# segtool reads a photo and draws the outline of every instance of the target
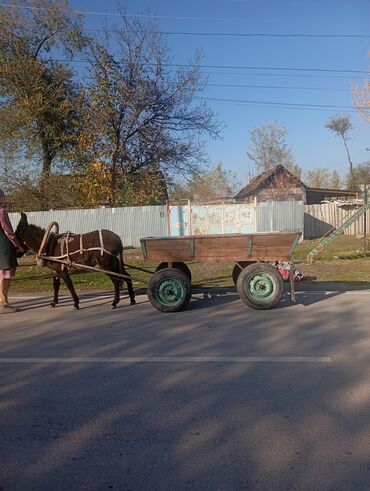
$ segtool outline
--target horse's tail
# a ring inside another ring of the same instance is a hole
[[[121,279],[121,288],[124,280],[126,282],[130,299],[131,306],[132,305],[136,303],[135,298],[135,294],[133,288],[131,277],[130,275],[125,269],[123,254],[123,245],[121,242],[121,246],[119,249],[118,255],[119,267],[119,273],[125,275],[125,279]]]
[[[125,274],[124,264],[123,251],[123,247],[121,246],[119,251],[118,253],[119,271],[120,274]],[[122,278],[121,281],[121,286],[124,280]]]

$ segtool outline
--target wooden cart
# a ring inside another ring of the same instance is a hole
[[[280,301],[284,291],[284,283],[280,274],[270,262],[285,261],[290,262],[292,270],[291,256],[301,234],[294,232],[284,232],[280,233],[230,234],[156,238],[151,237],[141,239],[141,247],[144,260],[150,262],[158,262],[158,266],[148,285],[148,297],[153,306],[162,312],[172,312],[181,310],[189,303],[191,296],[191,271],[185,262],[198,261],[220,261],[235,262],[232,276],[241,300],[246,304],[255,309],[269,309],[275,307]],[[291,295],[294,300],[294,284],[291,270]]]

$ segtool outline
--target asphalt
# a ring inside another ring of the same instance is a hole
[[[299,291],[294,305],[286,296],[277,308],[269,311],[255,311],[246,307],[232,290],[205,290],[196,294],[186,311],[166,315],[153,309],[145,296],[139,296],[137,306],[130,306],[126,297],[118,309],[110,310],[111,295],[82,294],[80,311],[74,311],[67,296],[56,309],[48,308],[49,297],[18,297],[14,300],[22,309],[20,313],[0,316],[0,490],[227,490],[370,490],[370,290],[334,291]]]

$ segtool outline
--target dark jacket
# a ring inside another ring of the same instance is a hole
[[[8,227],[10,222],[6,211],[4,208],[0,207],[0,269],[11,269],[17,267],[16,247],[13,243],[8,237],[4,230],[4,227]]]

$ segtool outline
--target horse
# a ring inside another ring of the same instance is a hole
[[[46,259],[40,258],[42,263],[54,272],[53,281],[54,296],[50,306],[55,307],[58,303],[58,297],[61,279],[62,278],[73,299],[75,309],[79,309],[79,299],[68,271],[70,269],[78,269],[79,264],[97,268],[125,275],[131,305],[135,304],[135,296],[130,275],[125,271],[123,256],[123,245],[120,237],[110,230],[96,230],[83,234],[74,234],[70,232],[63,234],[50,233],[42,249],[43,255],[53,257],[68,263],[63,264]],[[30,250],[37,254],[43,242],[46,233],[45,229],[29,223],[25,213],[21,213],[21,218],[18,224],[15,234],[25,250]],[[122,278],[106,273],[114,285],[114,299],[111,305],[115,309],[120,300],[120,289]]]

